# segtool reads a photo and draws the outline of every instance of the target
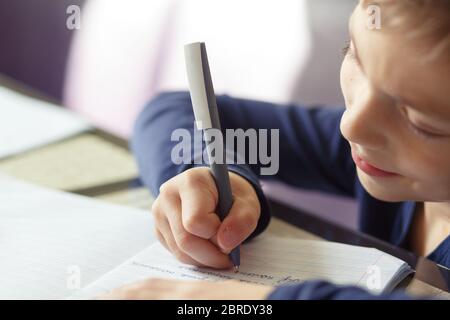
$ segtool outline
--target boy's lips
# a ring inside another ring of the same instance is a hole
[[[364,160],[360,157],[352,150],[352,157],[355,163],[362,171],[371,176],[380,177],[388,177],[397,176],[398,174],[391,172],[385,171],[372,165]]]

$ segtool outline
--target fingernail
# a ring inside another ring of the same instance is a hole
[[[223,233],[223,241],[222,245],[226,247],[224,249],[223,247],[223,252],[228,254],[231,250],[235,248],[239,243],[239,239],[237,235],[229,227],[225,227]]]

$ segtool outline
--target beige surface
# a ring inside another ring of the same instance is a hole
[[[40,185],[63,190],[75,190],[134,178],[138,175],[135,163],[128,151],[102,138],[90,133],[87,133],[34,150],[0,161],[0,172]]]
[[[444,291],[434,287],[428,284],[416,279],[413,279],[408,285],[405,291],[414,296],[429,296],[433,297],[437,299],[441,299],[450,300],[450,293]]]
[[[134,207],[146,210],[150,210],[153,202],[153,198],[150,193],[146,188],[137,188],[135,189],[131,189],[122,191],[114,192],[103,195],[97,196],[96,198],[117,204]]]

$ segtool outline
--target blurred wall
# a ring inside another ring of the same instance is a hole
[[[127,138],[131,133],[134,120],[144,104],[160,90],[187,90],[183,44],[196,41],[206,42],[216,94],[225,93],[241,97],[283,103],[342,105],[343,101],[339,81],[339,71],[342,58],[341,50],[348,35],[348,18],[357,0],[178,0],[134,0],[130,2],[123,0],[89,0],[83,11],[83,27],[76,33],[69,58],[64,96],[64,104],[87,117],[97,125],[108,131]]]
[[[217,1],[203,0],[90,0],[82,10],[82,27],[77,33],[66,28],[66,7],[72,4],[84,5],[84,0],[0,0],[0,72],[25,83],[59,100],[62,96],[64,79],[67,80],[65,91],[66,105],[86,114],[94,112],[90,117],[99,124],[105,120],[110,124],[103,127],[127,137],[135,116],[144,102],[161,89],[187,89],[181,45],[186,42],[202,40],[207,42],[217,93],[223,92],[251,98],[283,102],[342,104],[339,82],[340,51],[347,36],[347,19],[357,0],[285,0],[278,2],[273,0]],[[356,227],[356,208],[353,201],[332,199],[315,194],[307,194],[288,189],[287,186],[266,184],[265,191],[274,198],[317,213],[326,218],[347,226]]]
[[[66,62],[69,46],[74,31],[66,29],[66,8],[70,5],[82,5],[85,0],[0,0],[0,72],[35,88],[51,97],[61,101]]]
[[[339,105],[343,106],[344,102],[341,92],[340,81],[340,70],[342,59],[342,49],[346,41],[349,37],[348,32],[348,18],[359,0],[309,0],[305,2],[306,6],[311,43],[311,47],[302,71],[293,83],[291,101],[297,102],[308,105],[326,104],[327,105]]]

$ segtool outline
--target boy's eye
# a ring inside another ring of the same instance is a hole
[[[406,108],[402,108],[406,118],[408,125],[412,130],[415,133],[421,136],[421,137],[430,138],[436,138],[443,137],[445,136],[434,132],[432,132],[426,129],[424,129],[417,125],[412,121],[408,115]]]
[[[422,136],[429,138],[439,137],[439,135],[434,134],[419,127],[414,124],[409,120],[408,121],[410,126],[414,132]]]
[[[447,135],[435,133],[425,129],[419,127],[413,123],[409,120],[408,121],[410,126],[415,133],[423,137],[428,138],[436,138],[434,139],[448,137]]]

